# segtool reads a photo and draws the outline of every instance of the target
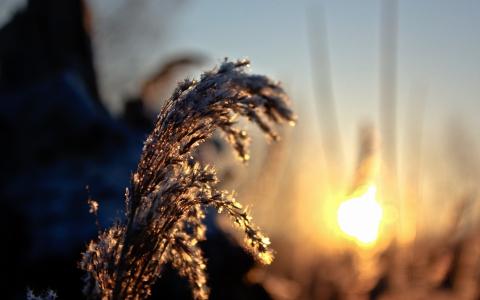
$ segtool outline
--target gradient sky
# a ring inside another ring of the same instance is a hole
[[[225,56],[232,59],[248,57],[252,60],[252,72],[262,73],[283,81],[294,102],[300,119],[295,133],[306,141],[298,148],[306,148],[318,158],[318,128],[311,125],[317,116],[315,104],[319,94],[314,92],[319,83],[312,79],[312,59],[307,15],[316,19],[317,26],[322,12],[325,17],[326,35],[319,28],[310,27],[328,47],[332,88],[344,147],[349,171],[353,168],[357,150],[357,130],[360,123],[366,121],[377,122],[379,109],[380,13],[380,0],[327,0],[323,1],[261,0],[224,1],[218,0],[188,0],[179,5],[177,0],[87,0],[92,9],[94,25],[94,47],[98,72],[103,96],[112,111],[120,111],[122,100],[136,93],[140,82],[158,67],[162,60],[179,53],[198,52],[211,58],[209,65],[220,62]],[[424,175],[433,181],[445,174],[438,193],[448,195],[444,190],[463,182],[470,169],[476,169],[475,176],[480,173],[479,147],[480,105],[480,1],[468,0],[398,0],[399,29],[397,54],[398,72],[398,106],[399,150],[407,163],[417,153],[408,151],[408,139],[417,136],[412,131],[413,116],[423,113],[425,132],[423,136],[426,169],[435,176]],[[0,23],[5,22],[9,11],[27,0],[0,0]],[[449,181],[453,163],[446,155],[449,151],[459,157],[459,181]],[[461,130],[447,130],[452,120],[462,123],[468,132],[465,136]],[[310,166],[315,174],[307,174],[312,186],[318,185],[318,168]],[[432,201],[443,200],[444,195],[431,194]],[[458,144],[447,134],[460,136]],[[462,136],[472,137],[472,143]],[[431,218],[437,218],[437,214],[431,214]]]
[[[104,94],[110,106],[115,110],[120,109],[120,99],[136,91],[139,82],[153,70],[162,58],[179,52],[198,51],[218,62],[223,58],[251,58],[253,71],[270,75],[284,81],[300,110],[314,117],[314,104],[315,98],[310,49],[310,38],[307,25],[307,13],[315,18],[324,11],[327,35],[323,37],[319,28],[319,39],[328,44],[333,90],[340,126],[347,139],[355,135],[357,124],[364,120],[376,120],[378,111],[379,71],[380,0],[348,1],[344,0],[314,1],[247,0],[237,1],[203,0],[179,2],[171,0],[86,0],[91,6],[94,17],[97,63]],[[425,126],[434,130],[442,127],[446,119],[453,117],[462,120],[468,127],[479,128],[480,119],[477,115],[479,109],[480,55],[480,1],[468,0],[399,0],[398,77],[399,127],[404,122],[408,112],[415,111],[416,91],[420,88],[426,92]],[[25,0],[0,0],[0,22],[4,22],[10,11],[26,2]]]
[[[176,49],[197,49],[219,60],[223,57],[250,57],[254,71],[269,74],[286,82],[293,89],[292,93],[301,98],[296,101],[312,101],[311,61],[306,16],[308,11],[312,16],[319,15],[323,6],[326,22],[334,94],[341,123],[351,119],[360,120],[374,116],[378,106],[380,7],[380,1],[338,1],[191,1],[184,5],[174,23],[174,36],[170,46],[172,53]],[[398,99],[401,104],[412,102],[412,90],[419,86],[427,90],[426,115],[442,119],[451,115],[458,115],[478,125],[480,65],[480,1],[429,1],[399,0],[398,72]],[[399,109],[400,117],[404,110],[401,105]]]
[[[330,59],[332,86],[346,162],[349,169],[353,167],[356,155],[358,126],[364,121],[378,122],[379,101],[380,13],[380,0],[350,1],[342,0],[316,1],[188,1],[172,21],[173,27],[166,53],[174,53],[180,49],[194,49],[207,54],[218,61],[227,56],[231,58],[247,57],[252,59],[252,71],[270,75],[285,82],[297,106],[301,122],[311,122],[317,116],[314,103],[317,99],[315,94],[310,51],[310,39],[306,16],[320,16],[323,9],[328,34],[323,40],[327,42]],[[422,114],[422,102],[424,103],[423,116],[423,138],[424,164],[432,176],[425,175],[430,178],[451,177],[452,165],[465,163],[462,158],[468,157],[470,166],[478,166],[479,158],[480,98],[480,1],[466,0],[457,1],[437,0],[398,0],[398,76],[397,80],[398,110],[398,149],[402,165],[406,168],[415,152],[409,152],[416,126],[411,126],[416,114]],[[458,150],[466,152],[458,154],[456,149],[465,146],[451,141],[457,133],[466,137],[469,148]],[[466,133],[449,130],[453,121],[459,123]],[[452,162],[451,156],[460,156],[458,162]]]

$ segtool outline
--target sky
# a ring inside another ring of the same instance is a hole
[[[330,73],[330,77],[340,130],[347,146],[355,141],[358,125],[363,122],[377,122],[379,109],[380,29],[380,0],[350,1],[343,0],[317,1],[212,1],[190,1],[181,6],[174,20],[175,25],[166,52],[173,53],[182,49],[193,49],[209,55],[217,62],[224,57],[236,58],[247,57],[252,60],[252,71],[267,74],[284,82],[304,119],[309,120],[317,117],[315,103],[322,94],[314,89],[318,86],[312,66],[311,37],[317,33],[320,40],[327,45],[329,66],[320,72]],[[480,108],[479,96],[480,64],[480,2],[468,0],[453,1],[441,0],[398,0],[397,79],[398,126],[402,131],[412,120],[411,114],[423,114],[423,127],[430,139],[445,140],[444,133],[452,120],[461,122],[476,139],[476,130],[480,125],[480,119],[477,115]],[[326,28],[325,35],[321,35],[322,14]]]
[[[314,84],[312,78],[312,61],[309,30],[316,30],[315,25],[308,27],[307,16],[317,21],[316,15],[321,16],[323,11],[326,27],[326,37],[320,37],[328,46],[332,87],[340,123],[359,122],[364,119],[375,118],[378,110],[380,35],[380,1],[278,1],[191,1],[182,6],[175,21],[174,33],[167,51],[173,53],[179,49],[194,49],[209,55],[217,61],[227,56],[231,58],[247,57],[251,59],[253,71],[269,74],[285,82],[300,99],[295,99],[299,103],[315,101]],[[415,90],[424,89],[426,113],[429,119],[441,120],[451,117],[458,117],[466,121],[478,124],[476,115],[479,108],[480,52],[480,1],[427,1],[399,0],[398,45],[397,54],[399,118],[408,111],[405,106],[413,102]]]
[[[121,111],[122,100],[135,93],[140,83],[161,61],[178,53],[198,52],[211,58],[211,65],[218,64],[225,56],[232,59],[248,57],[252,62],[252,71],[269,75],[284,82],[300,112],[306,120],[317,118],[315,104],[322,95],[315,72],[319,72],[330,79],[338,121],[344,139],[353,140],[359,123],[366,121],[377,122],[379,105],[380,9],[381,0],[350,1],[342,0],[307,1],[265,0],[222,1],[218,0],[178,1],[170,0],[87,0],[93,12],[94,20],[94,43],[101,88],[108,105],[114,111]],[[446,120],[458,119],[470,128],[479,128],[480,120],[477,115],[479,109],[480,51],[480,2],[472,0],[398,0],[397,94],[399,127],[409,120],[409,114],[424,107],[425,128],[433,131],[444,128]],[[312,37],[318,38],[328,49],[326,58],[329,63],[325,68],[312,68],[312,59],[318,59],[312,51]],[[2,0],[0,6],[0,23],[5,23],[11,11],[24,4],[26,0]],[[189,76],[199,75],[193,71]],[[325,23],[325,31],[320,25]]]
[[[255,70],[280,76],[296,85],[303,85],[311,89],[311,77],[308,28],[306,19],[307,13],[320,14],[323,6],[326,21],[332,78],[335,97],[341,107],[356,107],[360,114],[369,112],[374,106],[378,96],[379,43],[380,21],[379,1],[327,1],[321,2],[277,1],[195,1],[184,6],[177,21],[178,27],[174,30],[178,33],[174,43],[176,47],[201,49],[217,59],[227,56],[234,58],[247,56],[251,59]],[[480,70],[480,37],[478,30],[480,26],[480,1],[399,1],[399,29],[398,46],[399,92],[402,97],[411,85],[426,84],[433,104],[450,108],[466,106],[476,108]]]
[[[97,20],[96,33],[100,38],[97,46],[115,50],[120,58],[115,58],[104,64],[115,64],[120,71],[123,64],[132,70],[132,64],[139,65],[138,77],[142,77],[152,63],[176,52],[197,51],[209,56],[213,62],[220,62],[224,57],[237,58],[247,57],[251,59],[254,71],[273,75],[310,97],[312,96],[311,43],[310,30],[322,32],[317,26],[323,13],[326,26],[326,36],[319,35],[328,48],[334,95],[340,111],[355,107],[359,115],[368,114],[377,106],[379,73],[380,0],[349,1],[343,0],[301,1],[272,0],[254,1],[250,0],[236,1],[204,0],[200,1],[146,0],[87,0]],[[449,111],[459,109],[471,116],[478,107],[478,82],[480,78],[480,2],[472,0],[423,0],[399,0],[398,71],[399,98],[407,97],[409,88],[418,84],[427,86],[428,94],[433,107],[445,107]],[[26,0],[2,0],[0,6],[0,24],[5,22],[13,10],[25,4]],[[309,29],[307,15],[315,24]]]
[[[323,112],[325,108],[321,101],[330,82],[342,142],[344,146],[349,172],[354,168],[358,144],[357,134],[360,123],[371,122],[378,126],[379,113],[380,65],[381,0],[348,1],[344,0],[260,0],[224,1],[218,0],[86,0],[91,6],[94,27],[93,44],[102,95],[112,112],[120,112],[124,99],[136,94],[142,81],[164,61],[181,53],[199,53],[211,58],[204,68],[209,68],[225,59],[250,58],[252,72],[264,74],[283,82],[294,103],[299,119],[296,134],[312,144],[304,143],[303,148],[311,147],[309,155],[316,155],[314,146],[322,141],[318,125],[322,125],[317,109]],[[479,148],[480,108],[480,1],[468,0],[398,0],[397,73],[397,114],[399,156],[407,163],[420,153],[407,148],[412,146],[412,138],[423,136],[422,155],[428,168],[424,177],[432,181],[440,179],[440,189],[429,197],[432,201],[445,200],[444,189],[455,188],[460,181],[449,180],[455,159],[448,159],[448,155],[457,155],[458,178],[467,177],[470,168],[480,170]],[[13,11],[27,0],[0,0],[0,24],[5,22]],[[316,174],[307,173],[305,191],[320,183]],[[326,47],[323,56],[311,47],[315,38]],[[186,73],[188,77],[198,76],[199,70]],[[451,130],[452,122],[456,122],[457,129]],[[328,80],[319,81],[319,74]],[[458,136],[458,144],[451,136]],[[315,165],[310,168],[319,173]],[[431,218],[437,218],[437,214],[431,214]]]

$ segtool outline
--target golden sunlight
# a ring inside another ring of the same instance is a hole
[[[367,245],[372,244],[377,240],[379,229],[383,214],[382,206],[375,200],[377,189],[375,185],[371,185],[364,194],[354,198],[349,199],[341,203],[337,212],[337,219],[339,227],[345,234],[359,242]]]

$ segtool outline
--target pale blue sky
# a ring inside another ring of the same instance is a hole
[[[252,60],[252,71],[270,75],[285,82],[297,106],[301,122],[310,122],[317,116],[314,104],[315,99],[306,15],[307,11],[313,15],[320,13],[323,7],[326,22],[333,90],[342,140],[349,168],[353,167],[357,145],[358,125],[365,121],[378,122],[379,70],[380,0],[349,1],[343,0],[317,1],[188,1],[173,18],[166,52],[171,53],[184,49],[194,49],[207,54],[218,62],[224,57],[236,58],[247,57]],[[477,147],[467,150],[477,154],[480,136],[477,132],[480,125],[480,1],[466,0],[451,1],[443,0],[399,0],[398,69],[398,148],[400,159],[409,162],[408,149],[412,133],[407,131],[413,118],[409,115],[422,108],[417,99],[419,88],[425,92],[425,109],[423,142],[426,164],[438,167],[446,160],[447,126],[451,125],[452,118],[462,122]],[[430,168],[435,174],[439,169]],[[317,128],[310,133],[318,134]]]
[[[119,99],[135,91],[137,85],[164,55],[170,56],[179,51],[196,50],[207,55],[217,62],[224,57],[237,58],[247,57],[251,59],[253,71],[270,75],[285,82],[295,101],[305,110],[313,112],[314,99],[309,41],[306,17],[307,11],[315,16],[323,6],[326,21],[333,88],[340,123],[347,136],[354,134],[358,122],[365,119],[375,120],[378,106],[380,7],[380,0],[349,1],[345,0],[303,1],[270,0],[252,1],[189,0],[178,6],[174,0],[88,0],[92,8],[96,28],[95,41],[98,69],[104,93],[111,106],[119,108]],[[445,118],[454,115],[478,128],[480,123],[477,113],[479,109],[480,55],[480,1],[468,0],[399,0],[398,79],[399,123],[406,110],[405,105],[412,102],[411,91],[416,86],[424,86],[427,90],[427,126],[438,128]],[[5,22],[8,12],[24,4],[26,0],[1,0],[0,22]]]
[[[227,56],[233,58],[247,56],[253,61],[253,71],[271,74],[293,85],[296,94],[301,90],[305,99],[312,96],[309,44],[306,17],[307,10],[314,11],[318,9],[317,3],[321,3],[326,17],[333,87],[340,116],[351,113],[354,118],[361,118],[377,108],[378,92],[380,5],[378,1],[192,1],[182,7],[175,21],[174,35],[169,47],[175,49],[197,49],[218,59]],[[398,68],[398,93],[400,102],[409,101],[411,87],[419,84],[428,86],[428,109],[436,115],[452,113],[458,110],[473,119],[479,107],[480,53],[480,1],[429,1],[399,0]]]
[[[188,1],[175,16],[166,53],[173,53],[180,49],[194,49],[207,54],[218,61],[226,56],[233,58],[247,57],[252,59],[252,71],[270,75],[285,82],[300,112],[300,122],[308,122],[317,116],[315,112],[310,50],[306,16],[308,12],[315,15],[322,6],[326,20],[333,90],[344,147],[348,148],[347,159],[352,162],[356,148],[358,125],[364,121],[378,121],[379,68],[380,0],[350,1],[343,0],[317,1],[209,1]],[[420,110],[420,105],[415,103],[416,90],[420,88],[426,91],[424,121],[424,144],[429,154],[426,160],[444,160],[445,130],[452,118],[460,120],[476,139],[477,147],[480,140],[477,130],[480,126],[479,112],[480,106],[480,1],[466,0],[453,1],[441,0],[399,0],[398,71],[398,121],[400,154],[403,146],[408,147],[408,132],[403,132],[410,121],[409,112]]]

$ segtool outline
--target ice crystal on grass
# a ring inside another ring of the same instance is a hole
[[[27,293],[26,298],[28,300],[56,300],[58,296],[57,295],[53,290],[48,290],[42,294],[38,295],[35,295],[33,291],[31,289],[27,289]]]
[[[232,193],[217,189],[217,178],[213,167],[203,165],[192,156],[192,151],[219,129],[241,159],[248,160],[248,150],[249,138],[246,132],[236,126],[236,117],[244,117],[256,124],[266,135],[275,140],[277,136],[272,127],[273,123],[294,122],[295,118],[288,104],[288,97],[278,83],[273,82],[265,76],[246,74],[245,69],[249,62],[245,60],[230,62],[226,60],[220,67],[203,74],[199,81],[187,80],[180,83],[158,116],[153,132],[147,137],[136,172],[132,175],[131,186],[126,193],[126,224],[118,224],[99,234],[98,240],[90,242],[81,260],[80,267],[87,272],[84,291],[90,298],[111,299],[144,299],[150,295],[152,286],[160,274],[163,265],[169,261],[190,283],[195,299],[207,299],[209,292],[206,282],[205,259],[197,243],[205,238],[204,211],[209,205],[229,215],[235,224],[244,231],[246,248],[261,262],[269,264],[273,257],[269,241],[252,222],[250,216],[234,198]]]

